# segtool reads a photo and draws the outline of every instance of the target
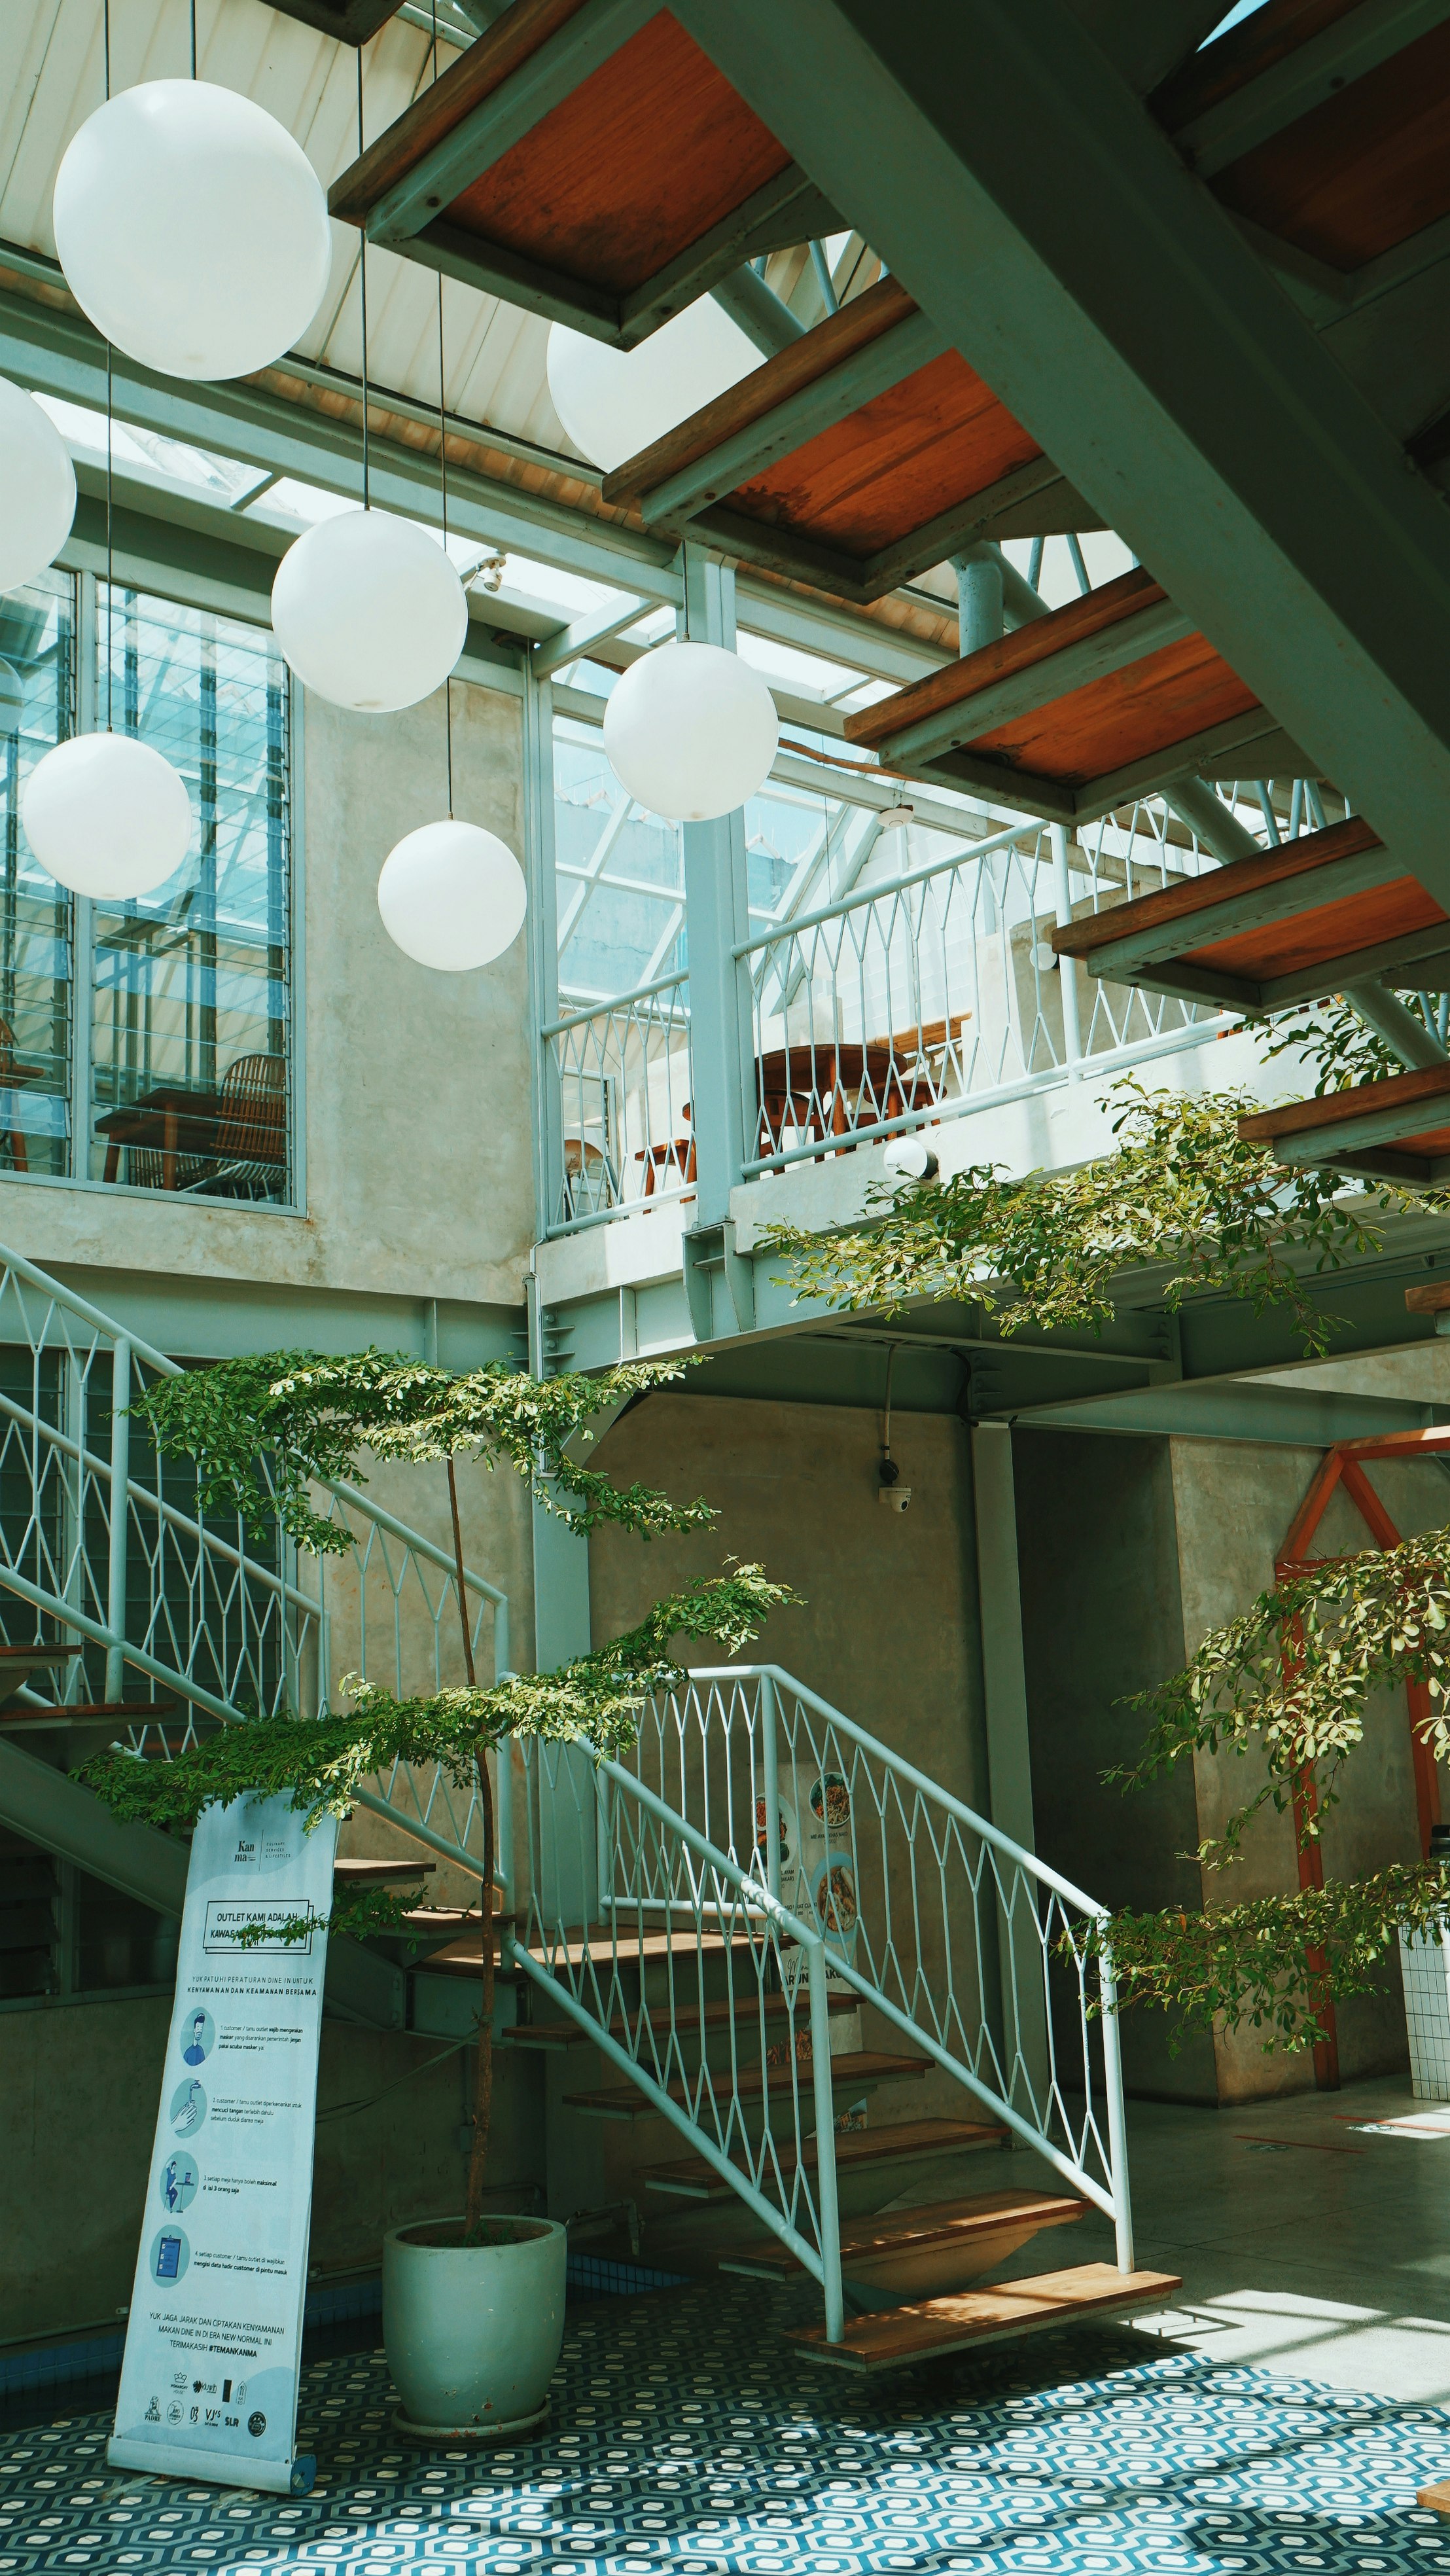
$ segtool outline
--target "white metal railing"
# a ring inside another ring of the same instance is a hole
[[[523,1747],[529,1883],[506,1954],[553,2007],[571,2018],[617,2071],[822,2285],[828,2338],[839,2341],[844,2322],[834,2125],[840,2109],[831,2054],[827,1945],[820,1927],[794,1913],[755,1873],[657,1795],[631,1766],[533,1740]],[[700,2190],[688,2166],[664,2182],[666,2200],[677,2210]],[[598,1894],[605,1875],[612,1880],[602,1918]]]
[[[1157,799],[1070,838],[1060,826],[1018,825],[962,851],[856,887],[840,899],[741,942],[736,955],[750,982],[755,1061],[746,1106],[747,1172],[758,1173],[922,1124],[935,1123],[1068,1079],[1086,1063],[1096,1072],[1200,1043],[1232,1016],[1166,996],[1091,981],[1080,966],[1062,970],[1050,944],[1053,926],[1157,889],[1216,863],[1196,844],[1169,841],[1166,811]]]
[[[0,1590],[11,1604],[0,1621],[9,1643],[80,1644],[82,1652],[56,1667],[54,1689],[26,1688],[31,1704],[124,1704],[116,1735],[140,1754],[166,1760],[195,1740],[200,1720],[228,1721],[283,1709],[319,1714],[351,1671],[401,1691],[423,1691],[463,1677],[457,1577],[452,1557],[350,1484],[322,1488],[328,1515],[351,1534],[348,1553],[308,1560],[305,1576],[280,1535],[270,1563],[242,1523],[201,1512],[195,1466],[159,1456],[130,1420],[133,1397],[178,1365],[20,1255],[0,1247]],[[477,1797],[437,1773],[398,1768],[360,1801],[476,1873],[483,1843]],[[471,1644],[501,1675],[510,1669],[507,1594],[465,1567]],[[500,1766],[500,1874],[507,1876],[509,1776]]]
[[[649,1707],[628,1765],[629,1799],[619,1797],[620,1766],[608,1766],[599,1814],[598,1909],[602,1921],[697,1922],[699,1895],[682,1836],[641,1872],[631,1800],[677,1815],[745,1880],[755,1901],[785,1906],[825,1944],[828,1980],[926,2055],[1114,2222],[1120,2268],[1132,2270],[1132,2237],[1114,1981],[1093,1930],[1106,1910],[937,1783],[782,1670],[767,1664],[698,1670]]]
[[[694,1155],[691,1116],[692,1072],[688,980],[675,973],[607,1004],[571,1011],[542,1032],[553,1063],[550,1095],[560,1127],[549,1140],[555,1166],[549,1182],[551,1232],[563,1232],[693,1193]]]

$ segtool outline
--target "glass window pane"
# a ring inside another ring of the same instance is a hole
[[[19,805],[25,781],[39,760],[74,728],[75,590],[73,576],[49,570],[28,587],[0,598],[0,809],[4,832],[4,873],[0,896],[0,1171],[63,1176],[69,1170],[70,899],[35,862],[21,829]]]
[[[89,1164],[91,1178],[233,1200],[285,1202],[291,1197],[288,1164],[290,1050],[288,736],[287,673],[267,630],[98,584],[98,716],[156,746],[186,781],[198,825],[184,866],[153,894],[118,905],[97,901],[92,908],[92,1098]]]

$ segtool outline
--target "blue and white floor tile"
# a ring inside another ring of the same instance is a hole
[[[320,2466],[313,2496],[294,2502],[106,2471],[106,2417],[78,2415],[0,2437],[0,2576],[89,2569],[101,2576],[337,2571],[337,2576],[438,2576],[450,2566],[502,2576],[870,2576],[879,2571],[1019,2571],[1030,2576],[1437,2576],[1450,2569],[1450,2527],[1415,2506],[1415,2488],[1450,2470],[1450,2413],[1140,2347],[1126,2332],[1077,2332],[867,2388],[796,2359],[776,2331],[802,2300],[741,2283],[572,2307],[549,2433],[508,2453],[425,2455],[403,2448],[389,2427],[393,2400],[381,2352],[316,2363],[306,2374],[302,2419]]]

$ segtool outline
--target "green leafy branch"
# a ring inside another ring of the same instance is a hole
[[[1090,1926],[1085,1943],[1089,1953],[1111,1952],[1120,2003],[1154,2005],[1182,2016],[1169,2044],[1175,2054],[1184,2029],[1246,2026],[1267,2032],[1264,2049],[1299,2050],[1323,2037],[1319,2016],[1328,2002],[1373,1991],[1377,1963],[1396,1941],[1400,1929],[1435,1938],[1446,1925],[1450,1891],[1438,1864],[1395,1865],[1372,1877],[1197,1913],[1121,1911]]]
[[[1259,1106],[1247,1094],[1221,1093],[1196,1098],[1146,1091],[1131,1076],[1114,1087],[1114,1150],[1072,1171],[1013,1176],[997,1165],[970,1166],[934,1188],[891,1197],[860,1226],[828,1237],[783,1224],[767,1242],[786,1257],[797,1298],[819,1298],[835,1308],[897,1310],[911,1299],[930,1297],[979,1302],[995,1313],[1004,1337],[1027,1326],[1102,1328],[1116,1313],[1114,1282],[1125,1269],[1164,1265],[1163,1302],[1174,1310],[1191,1294],[1214,1289],[1249,1299],[1257,1313],[1274,1304],[1288,1309],[1310,1353],[1324,1352],[1334,1325],[1315,1300],[1300,1270],[1322,1273],[1380,1245],[1359,1217],[1335,1202],[1343,1181],[1332,1172],[1284,1168],[1266,1146],[1239,1138],[1237,1118]]]
[[[1281,1812],[1299,1799],[1304,1839],[1315,1837],[1323,1811],[1338,1800],[1337,1781],[1347,1756],[1362,1739],[1367,1705],[1378,1688],[1413,1681],[1425,1683],[1430,1711],[1418,1730],[1438,1761],[1450,1753],[1450,1529],[1440,1527],[1384,1550],[1370,1549],[1292,1574],[1234,1619],[1206,1633],[1188,1667],[1125,1702],[1154,1721],[1137,1763],[1104,1776],[1128,1788],[1144,1784],[1189,1754],[1226,1749],[1242,1757],[1260,1748],[1268,1761],[1267,1778],[1228,1820],[1219,1839],[1202,1844],[1196,1857],[1213,1867],[1235,1857],[1250,1820],[1270,1801]]]
[[[359,1940],[386,1937],[420,1938],[419,1928],[412,1918],[421,1901],[419,1889],[402,1895],[381,1886],[337,1889],[327,1914],[301,1913],[280,1920],[256,1919],[241,1926],[234,1935],[238,1949],[249,1950],[280,1942],[289,1947],[302,1945],[318,1930]]]
[[[638,1482],[624,1489],[570,1455],[565,1444],[596,1415],[680,1376],[687,1362],[629,1363],[590,1377],[574,1372],[543,1381],[498,1361],[462,1376],[372,1348],[342,1357],[296,1351],[233,1359],[154,1382],[130,1409],[164,1449],[197,1460],[202,1509],[238,1512],[255,1539],[270,1547],[278,1520],[294,1542],[316,1553],[344,1553],[354,1542],[347,1526],[317,1510],[309,1489],[322,1482],[363,1479],[357,1453],[365,1448],[377,1459],[436,1464],[462,1454],[512,1465],[544,1508],[569,1517],[582,1532],[609,1520],[643,1537],[701,1527],[714,1516],[702,1500],[682,1507]]]
[[[597,1755],[615,1757],[634,1743],[639,1713],[654,1692],[675,1686],[681,1674],[667,1647],[675,1636],[716,1640],[728,1655],[741,1651],[770,1611],[800,1599],[788,1586],[769,1581],[760,1566],[741,1563],[717,1578],[700,1578],[657,1602],[636,1626],[551,1674],[517,1676],[492,1687],[458,1687],[408,1699],[355,1679],[347,1684],[353,1707],[312,1718],[276,1714],[225,1727],[167,1763],[147,1762],[116,1746],[98,1754],[76,1773],[120,1820],[189,1827],[210,1803],[286,1796],[312,1827],[324,1814],[344,1815],[362,1784],[401,1763],[439,1766],[458,1786],[470,1787],[481,1754],[512,1734],[583,1745]]]

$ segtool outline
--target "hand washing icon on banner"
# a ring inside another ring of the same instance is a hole
[[[169,2113],[174,2136],[185,2139],[192,2137],[205,2121],[207,2110],[207,2096],[198,2078],[192,2077],[180,2085],[171,2098]]]

